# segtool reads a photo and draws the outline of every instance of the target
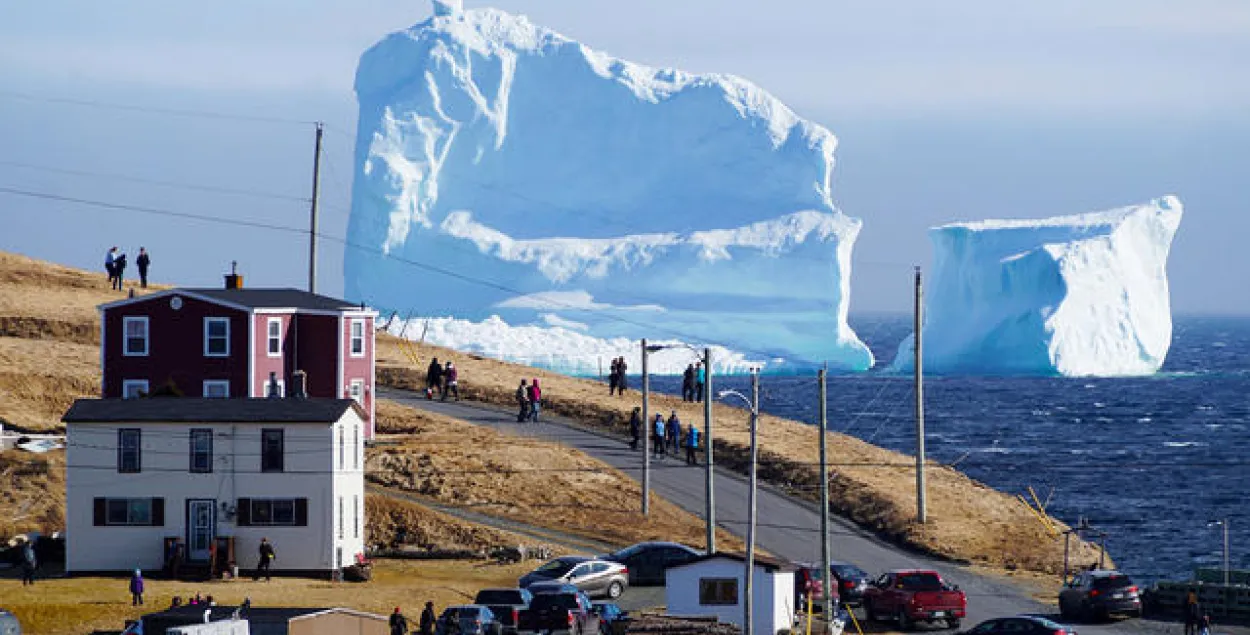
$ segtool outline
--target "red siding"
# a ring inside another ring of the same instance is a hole
[[[338,347],[337,332],[338,316],[301,314],[296,317],[297,336],[296,355],[293,359],[294,369],[303,370],[307,375],[307,389],[310,397],[333,398],[338,396],[335,387],[337,383],[337,353]]]
[[[364,379],[364,393],[361,405],[366,415],[366,429],[371,432],[367,436],[371,437],[373,426],[372,420],[373,406],[372,402],[374,386],[374,355],[373,318],[369,317],[353,318],[345,315],[342,320],[343,325],[341,354],[344,361],[342,383],[339,388],[341,397],[350,397],[349,387],[353,379]],[[351,357],[350,350],[351,323],[354,319],[364,321],[364,354],[359,357]]]
[[[274,314],[258,313],[253,316],[255,339],[254,349],[255,353],[255,362],[254,383],[252,387],[252,397],[267,397],[267,386],[270,372],[275,372],[277,377],[289,390],[290,384],[290,374],[294,369],[291,365],[294,349],[295,334],[291,326],[293,314]],[[280,320],[282,325],[282,338],[281,355],[272,358],[268,352],[268,326],[270,318]]]
[[[182,296],[182,307],[176,311],[170,306],[171,295],[112,308],[104,312],[103,371],[104,376],[103,397],[121,397],[123,379],[147,379],[152,391],[171,381],[187,396],[201,396],[203,380],[230,380],[230,397],[248,397],[248,321],[246,312]],[[230,357],[204,357],[204,317],[226,317],[230,319]],[[148,356],[123,356],[123,316],[147,316],[149,320],[149,339]]]

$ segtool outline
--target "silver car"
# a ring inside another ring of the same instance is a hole
[[[592,596],[618,599],[629,584],[629,571],[625,565],[610,561],[578,556],[565,556],[549,561],[533,571],[520,578],[518,586],[524,589],[537,582],[553,582],[570,584]]]

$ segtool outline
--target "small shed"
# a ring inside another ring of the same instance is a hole
[[[389,619],[383,616],[344,608],[336,608],[291,618],[288,623],[288,635],[389,635]]]
[[[744,570],[746,559],[743,554],[718,552],[667,569],[665,590],[667,613],[673,616],[715,616],[719,621],[742,626],[745,579]],[[769,558],[757,556],[754,561],[753,574],[753,613],[754,631],[759,635],[772,635],[792,627],[796,608],[794,604],[794,566]]]

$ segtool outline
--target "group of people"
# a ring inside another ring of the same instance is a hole
[[[203,596],[198,592],[193,596],[189,596],[185,602],[181,596],[175,596],[173,597],[169,608],[174,609],[185,606],[205,606],[209,607],[218,606],[212,595]],[[251,599],[246,597],[240,607],[245,612],[251,605]],[[140,598],[139,604],[143,604]]]
[[[127,257],[124,252],[120,252],[118,246],[112,246],[106,254],[105,267],[112,290],[123,290],[124,274],[127,264]],[[150,266],[150,256],[144,247],[140,247],[136,262],[139,274],[141,288],[147,288],[148,271]]]
[[[517,418],[518,423],[527,421],[538,422],[541,408],[542,392],[538,378],[533,378],[530,384],[525,379],[521,380],[515,394],[515,398],[519,407]]]
[[[1210,635],[1211,622],[1209,615],[1204,614],[1198,601],[1196,592],[1190,591],[1187,595],[1185,604],[1184,627],[1184,635]]]
[[[460,394],[458,388],[458,370],[452,361],[448,360],[445,365],[440,365],[438,358],[433,358],[427,369],[427,377],[426,400],[433,400],[435,391],[439,392],[440,400],[445,401],[450,393],[454,393],[456,402],[460,400]]]
[[[692,424],[683,428],[676,410],[672,410],[667,422],[659,412],[651,423],[650,433],[652,454],[657,458],[665,457],[670,449],[679,456],[683,447],[685,451],[685,460],[687,465],[698,465],[696,454],[700,444],[700,430]],[[643,431],[643,423],[640,407],[635,407],[630,418],[631,449],[637,450]]]
[[[706,376],[706,371],[701,362],[688,365],[683,374],[682,389],[682,400],[688,402],[702,402],[705,396]]]
[[[612,360],[610,366],[609,379],[610,395],[614,394],[623,395],[627,389],[627,364],[624,357],[619,357]]]
[[[437,619],[435,615],[434,605],[432,601],[427,601],[420,617],[419,624],[419,633],[422,635],[433,635]],[[402,613],[400,607],[395,608],[389,619],[389,628],[391,635],[408,635],[409,631],[408,619]]]

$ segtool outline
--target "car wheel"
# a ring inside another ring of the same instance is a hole
[[[622,584],[618,581],[612,581],[607,590],[607,596],[611,599],[616,600],[622,595],[624,588]]]
[[[910,631],[914,627],[914,623],[904,610],[900,610],[897,615],[897,620],[900,631]]]
[[[865,617],[870,621],[880,621],[877,616],[870,601],[865,600],[862,604],[862,606],[865,612]]]
[[[961,625],[961,620],[957,618],[947,620],[947,627],[950,629],[959,629]]]

